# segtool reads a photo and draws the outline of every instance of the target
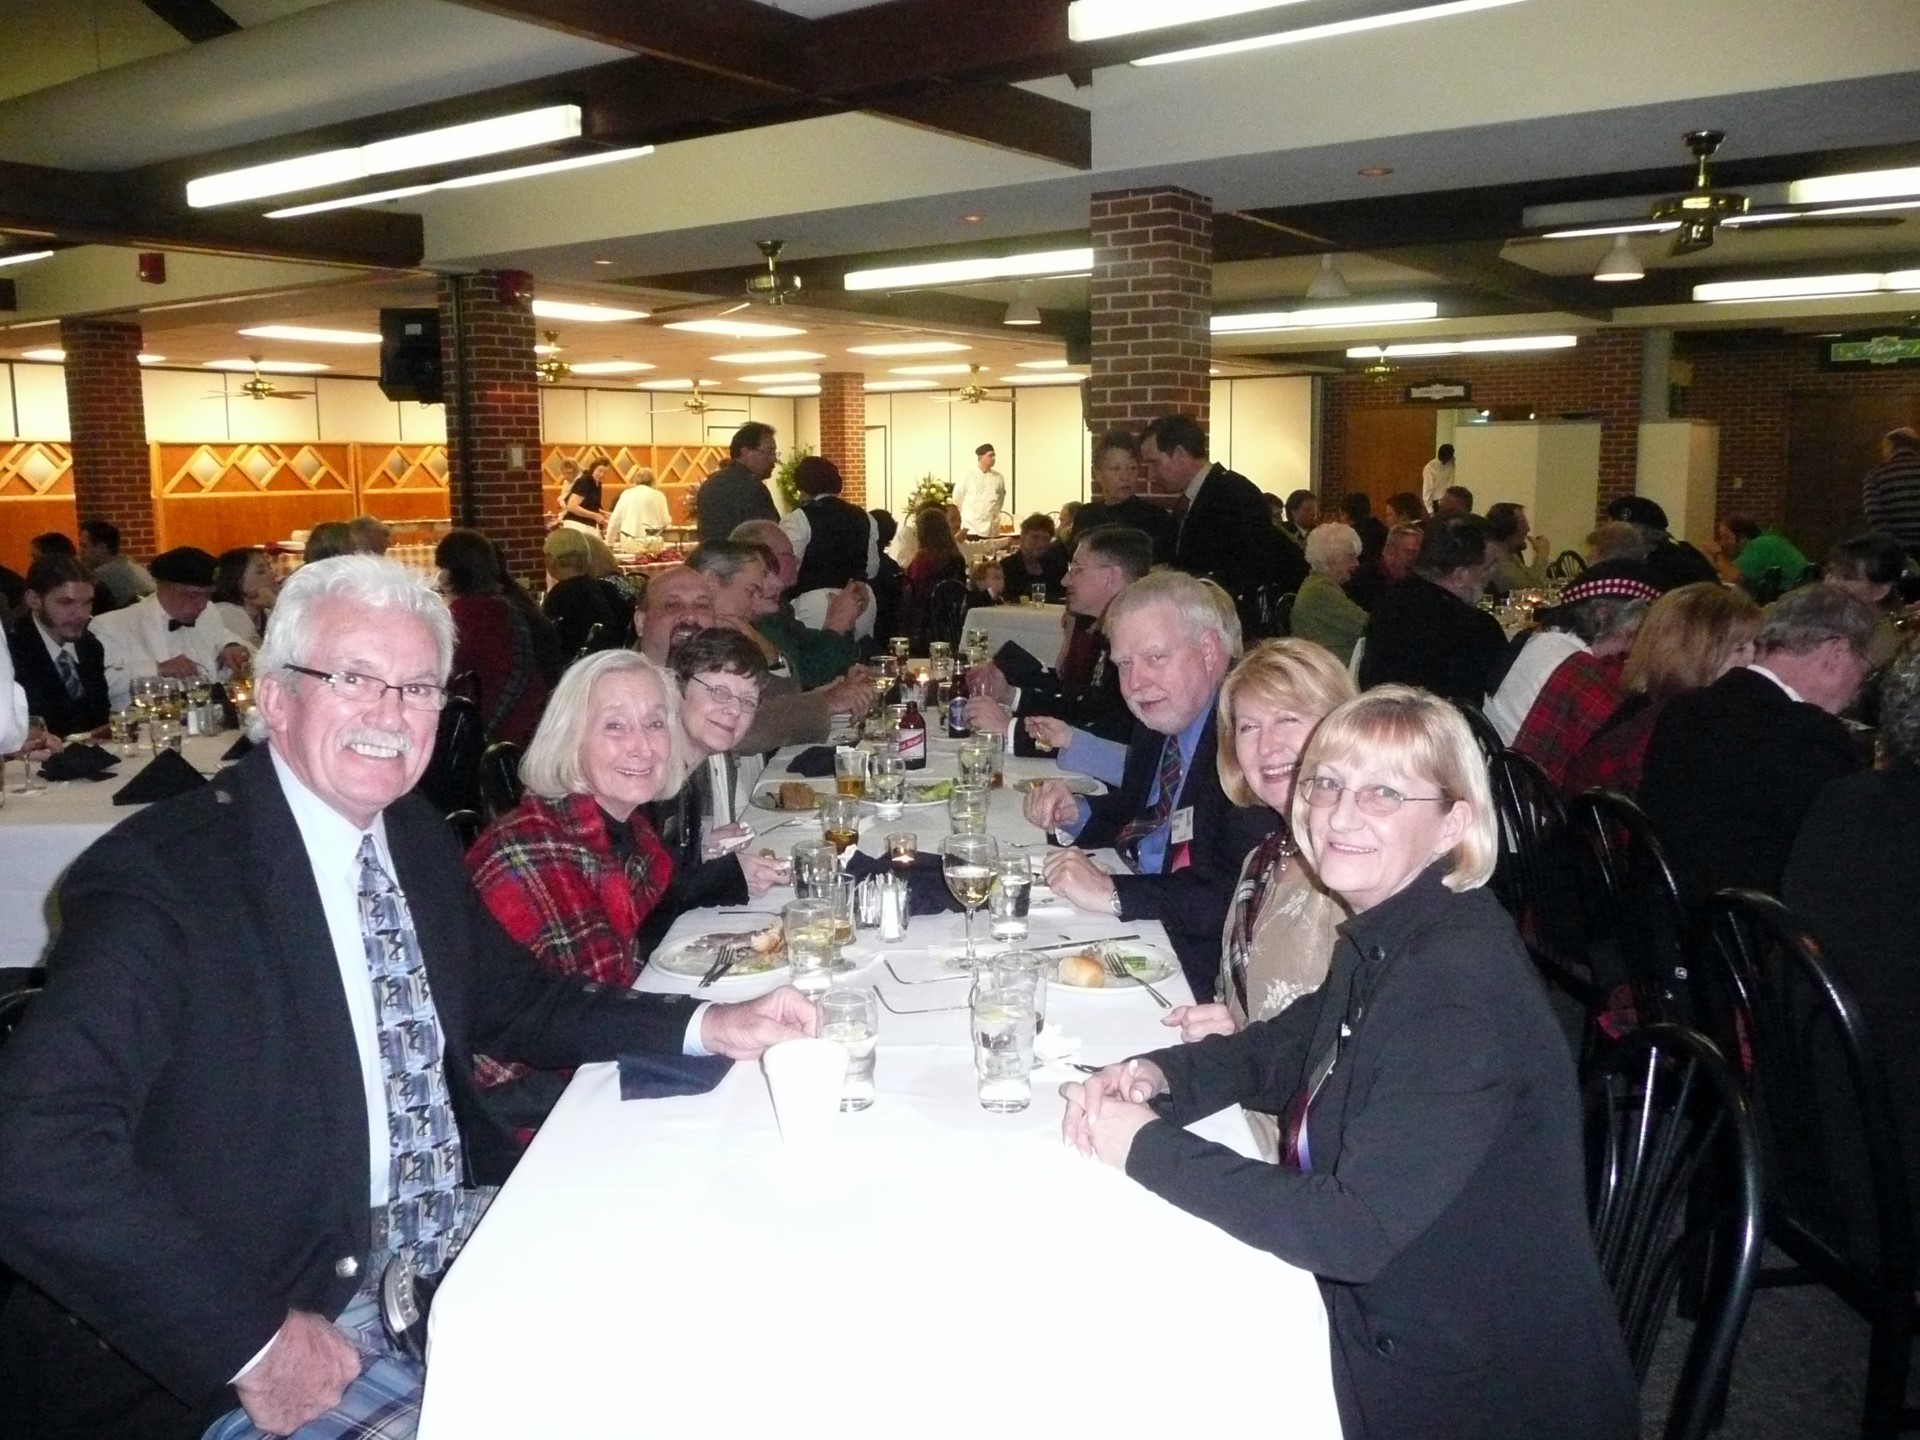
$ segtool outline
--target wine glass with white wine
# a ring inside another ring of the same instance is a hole
[[[948,888],[965,911],[965,949],[961,967],[972,970],[976,963],[972,930],[973,914],[985,904],[992,890],[999,857],[997,841],[991,836],[982,834],[957,834],[947,837],[942,846],[943,872]]]

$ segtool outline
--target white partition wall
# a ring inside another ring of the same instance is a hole
[[[1698,419],[1643,422],[1639,428],[1636,492],[1657,502],[1666,512],[1671,533],[1700,547],[1712,542],[1716,513],[1716,481],[1718,466],[1718,426]]]
[[[1011,464],[1001,466],[1009,479],[1008,508],[1016,522],[1035,512],[1057,513],[1066,502],[1085,499],[1090,469],[1091,438],[1083,422],[1082,390],[1079,386],[1033,387],[1019,392],[1013,411],[1014,432]]]
[[[1499,423],[1461,426],[1455,431],[1456,479],[1474,493],[1476,510],[1482,514],[1494,503],[1509,502],[1525,505],[1533,532],[1548,535],[1554,551],[1578,547],[1593,528],[1597,507],[1600,442],[1599,422],[1547,422]]]
[[[1264,377],[1250,379],[1216,380],[1212,383],[1210,451],[1215,459],[1252,480],[1261,490],[1282,497],[1297,489],[1312,488],[1312,380],[1307,377]]]

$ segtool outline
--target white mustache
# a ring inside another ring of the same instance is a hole
[[[341,745],[346,746],[357,744],[396,749],[403,755],[409,753],[412,747],[411,737],[403,732],[390,732],[367,728],[360,728],[349,732],[342,737]]]

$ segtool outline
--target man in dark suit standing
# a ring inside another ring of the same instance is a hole
[[[1119,673],[1122,696],[1138,720],[1119,789],[1090,800],[1071,793],[1061,781],[1045,781],[1028,793],[1025,817],[1070,848],[1048,857],[1045,878],[1058,895],[1083,909],[1109,913],[1120,920],[1155,919],[1164,924],[1197,998],[1211,999],[1218,970],[1222,924],[1246,854],[1272,829],[1276,818],[1264,808],[1236,808],[1226,797],[1219,780],[1216,702],[1221,681],[1242,650],[1239,630],[1218,587],[1174,571],[1157,571],[1128,587],[1107,609],[1112,664]],[[1095,863],[1088,850],[1114,846],[1130,873],[1111,874]]]
[[[1707,687],[1674,698],[1662,712],[1647,746],[1640,795],[1690,899],[1702,900],[1728,885],[1778,894],[1789,853],[1815,797],[1827,783],[1862,769],[1861,753],[1837,715],[1853,702],[1869,669],[1865,654],[1875,615],[1862,602],[1833,585],[1819,584],[1792,591],[1768,607],[1755,639],[1753,663],[1730,671]]]
[[[470,886],[452,830],[411,789],[430,759],[452,651],[451,616],[423,579],[382,558],[355,555],[304,567],[284,587],[258,658],[257,700],[265,745],[209,784],[129,818],[80,857],[60,887],[63,926],[48,962],[48,984],[0,1057],[0,1260],[20,1275],[0,1313],[0,1435],[196,1437],[218,1416],[222,1440],[294,1433],[326,1416],[327,1433],[411,1434],[422,1372],[384,1333],[378,1282],[390,1261],[433,1275],[448,1261],[511,1160],[511,1139],[475,1101],[475,1052],[554,1068],[640,1051],[748,1056],[816,1025],[811,1004],[788,987],[742,1006],[695,1005],[682,998],[604,991],[544,970],[503,932]]]
[[[1243,624],[1251,626],[1257,618],[1257,595],[1262,587],[1277,584],[1283,592],[1297,590],[1309,571],[1301,549],[1284,543],[1273,527],[1267,498],[1248,478],[1209,460],[1206,432],[1190,417],[1176,414],[1160,417],[1145,428],[1140,441],[1141,459],[1163,490],[1179,491],[1183,502],[1176,506],[1177,528],[1173,563],[1189,573],[1215,579],[1233,598]]]
[[[762,422],[751,422],[736,431],[729,445],[730,463],[706,477],[694,495],[700,543],[727,539],[738,525],[753,520],[779,521],[779,512],[765,483],[780,458],[775,428]]]
[[[1497,620],[1477,608],[1494,561],[1485,521],[1471,515],[1432,518],[1424,529],[1411,576],[1386,591],[1374,605],[1364,636],[1359,681],[1363,690],[1385,683],[1407,683],[1476,707],[1484,705],[1494,668],[1504,657],[1507,642]]]
[[[7,634],[16,679],[26,693],[30,713],[44,717],[51,735],[62,736],[87,732],[106,724],[110,715],[102,645],[90,632],[94,584],[76,558],[49,554],[34,561],[27,575],[26,602],[28,609]]]

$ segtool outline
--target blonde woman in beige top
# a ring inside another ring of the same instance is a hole
[[[1297,762],[1321,719],[1356,693],[1351,677],[1324,647],[1299,639],[1278,639],[1256,645],[1226,678],[1219,697],[1219,774],[1227,796],[1239,806],[1266,805],[1283,818],[1276,830],[1247,856],[1224,927],[1218,1003],[1177,1007],[1162,1022],[1180,1027],[1183,1040],[1233,1032],[1276,1015],[1323,983],[1345,909],[1305,869],[1288,828]],[[1248,1112],[1265,1158],[1277,1158],[1278,1126],[1271,1116]]]

